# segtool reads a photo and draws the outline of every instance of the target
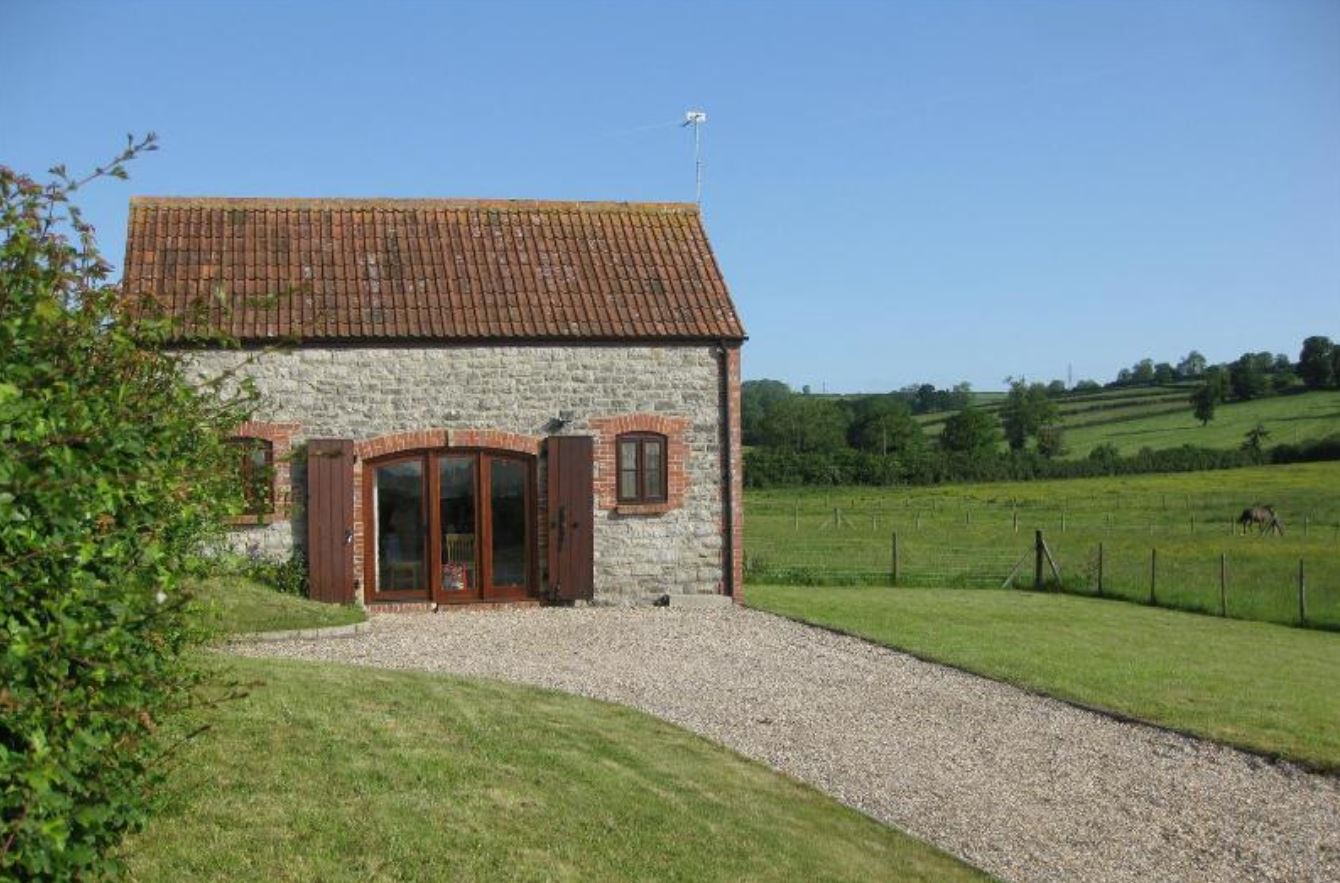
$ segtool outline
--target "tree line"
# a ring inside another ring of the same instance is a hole
[[[749,469],[767,471],[766,482],[827,483],[838,472],[872,482],[942,480],[983,474],[1057,472],[1060,467],[1040,467],[1035,464],[1057,461],[1067,452],[1059,405],[1063,397],[1128,386],[1193,385],[1189,403],[1202,425],[1213,419],[1217,404],[1231,400],[1245,401],[1290,391],[1340,386],[1340,347],[1321,335],[1305,339],[1297,363],[1284,354],[1246,353],[1233,362],[1212,365],[1195,349],[1176,364],[1143,359],[1120,372],[1106,387],[1088,379],[1069,387],[1059,379],[1046,383],[1010,378],[1004,401],[988,409],[974,404],[972,388],[965,382],[943,390],[931,384],[912,385],[893,392],[860,396],[815,396],[805,386],[799,394],[778,380],[750,380],[742,386],[742,425],[745,444],[750,447]],[[929,439],[915,415],[950,411],[938,440]],[[1244,457],[1262,462],[1265,430],[1260,428],[1257,436],[1244,441]],[[1201,468],[1218,468],[1219,452],[1188,457],[1184,451],[1181,462],[1205,462]],[[1101,464],[1116,460],[1116,451],[1102,445],[1092,453]],[[1131,458],[1135,468],[1153,467],[1152,458]],[[1009,454],[1000,453],[1000,441],[1005,441]]]

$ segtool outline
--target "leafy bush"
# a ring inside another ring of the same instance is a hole
[[[226,401],[186,383],[178,358],[158,347],[169,328],[124,300],[106,281],[110,269],[97,252],[91,228],[68,201],[70,192],[96,176],[125,177],[123,163],[153,145],[151,137],[129,146],[111,165],[78,182],[58,167],[45,185],[0,166],[0,587],[0,879],[85,879],[115,873],[114,845],[144,821],[154,776],[152,762],[169,748],[160,726],[166,715],[198,698],[201,677],[182,652],[199,637],[185,616],[179,576],[201,544],[241,502],[224,437],[249,414],[248,396]]]
[[[206,572],[209,576],[230,575],[242,576],[270,587],[281,593],[304,597],[309,597],[308,570],[307,561],[301,550],[295,549],[286,559],[275,559],[264,555],[259,546],[253,545],[248,547],[246,554],[235,554],[217,555],[209,562]]]

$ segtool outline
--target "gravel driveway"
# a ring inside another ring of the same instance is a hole
[[[1013,880],[1340,880],[1340,780],[1265,761],[1227,748],[1109,719],[984,679],[759,612],[738,609],[677,611],[672,609],[556,609],[375,617],[369,633],[349,639],[235,645],[235,652],[485,676],[548,687],[633,706],[671,721],[812,784],[845,803],[923,838],[1002,878]]]

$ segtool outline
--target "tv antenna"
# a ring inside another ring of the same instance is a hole
[[[702,185],[701,136],[701,126],[708,121],[706,113],[700,110],[691,110],[686,112],[684,121],[680,127],[692,126],[694,134],[695,180],[695,202],[701,205]]]

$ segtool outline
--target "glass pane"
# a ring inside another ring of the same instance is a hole
[[[439,461],[440,496],[439,503],[439,516],[442,535],[441,549],[442,589],[447,592],[463,592],[476,590],[478,586],[476,542],[476,500],[475,455],[441,457]]]
[[[526,463],[520,461],[496,458],[490,460],[490,477],[492,582],[495,587],[524,587],[527,583],[529,546],[526,534],[525,490],[527,475]]]
[[[244,482],[244,494],[247,504],[247,509],[250,514],[265,514],[271,511],[271,499],[272,476],[269,462],[269,445],[261,440],[246,440],[245,445],[243,470]]]
[[[658,440],[644,440],[645,476],[645,491],[647,499],[662,500],[666,494],[663,482],[663,444]]]
[[[378,591],[411,590],[427,591],[427,582],[424,570],[425,554],[425,534],[422,512],[424,489],[423,463],[415,460],[376,467],[373,490],[377,563]]]
[[[621,470],[619,474],[619,486],[618,495],[620,499],[635,499],[638,497],[637,480],[637,475],[636,471],[632,469]]]

